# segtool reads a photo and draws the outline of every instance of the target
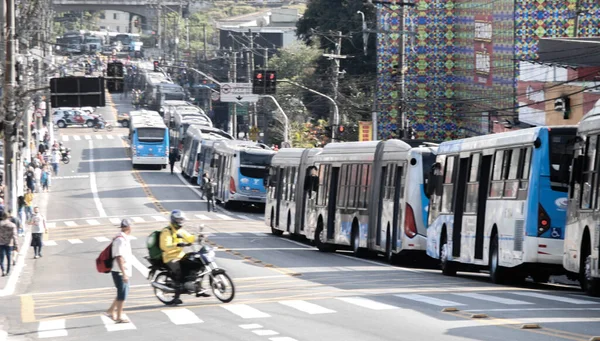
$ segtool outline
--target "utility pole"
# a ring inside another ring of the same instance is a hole
[[[237,83],[237,52],[231,52],[230,68],[230,73],[229,82],[233,83]],[[236,140],[238,138],[237,131],[237,104],[233,103],[232,112],[231,125],[232,125],[231,129],[231,133]]]
[[[333,97],[334,101],[337,101],[338,93],[339,82],[340,68],[340,60],[348,57],[344,55],[341,55],[342,37],[342,31],[337,31],[337,38],[335,54],[324,54],[323,56],[330,59],[334,59],[333,70]],[[336,141],[338,131],[340,123],[340,119],[339,114],[333,117],[334,122],[332,126],[332,142]]]
[[[268,52],[268,48],[265,48],[264,51],[264,68],[267,69],[268,67],[269,57]]]
[[[159,50],[163,49],[164,47],[164,33],[163,31],[164,29],[161,24],[162,9],[159,4],[157,8],[157,19],[158,33],[157,46]]]
[[[207,33],[206,24],[203,24],[203,31],[204,49],[204,59],[206,62],[207,58]]]
[[[175,31],[176,29],[175,36],[175,58],[176,64],[178,64],[180,59],[179,52],[179,38],[180,32],[179,23],[182,16],[182,10],[181,6],[179,6],[178,15],[176,18],[176,24]]]
[[[248,82],[251,83],[252,81],[252,75],[254,68],[254,56],[253,52],[254,46],[254,37],[251,29],[249,29],[249,43],[248,60],[247,58],[248,64]],[[251,104],[252,109],[249,113],[249,127],[257,127],[258,125],[256,103]]]
[[[14,0],[5,0],[6,9],[6,24],[7,30],[6,41],[5,68],[4,73],[5,77],[4,82],[4,109],[5,113],[4,122],[4,147],[5,169],[4,173],[5,195],[5,206],[12,209],[13,212],[17,212],[15,164],[16,156],[17,136],[12,137],[15,133],[15,122],[16,118],[15,99],[16,78],[15,63],[15,49],[16,45],[15,34],[15,4]]]

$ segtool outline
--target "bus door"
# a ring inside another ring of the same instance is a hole
[[[380,182],[378,196],[377,200],[378,204],[377,211],[377,223],[375,224],[376,234],[376,239],[375,244],[380,247],[381,243],[381,237],[382,219],[384,202],[387,178],[388,176],[387,171],[388,167],[387,165],[382,167],[379,175]]]
[[[401,200],[402,186],[403,166],[396,166],[395,176],[393,180],[394,182],[394,191],[393,218],[393,223],[391,248],[393,251],[396,247],[396,243],[398,236],[399,221],[401,218]]]
[[[335,228],[335,217],[337,202],[337,198],[340,167],[331,167],[331,176],[329,180],[328,206],[327,225],[327,239],[329,240],[334,238]]]
[[[459,167],[458,181],[455,188],[454,206],[454,210],[453,239],[453,257],[460,258],[461,248],[461,239],[463,219],[465,204],[465,197],[467,186],[467,182],[469,170],[469,157],[464,158],[460,158]]]
[[[276,202],[275,215],[275,222],[274,226],[279,226],[282,196],[283,188],[283,179],[285,175],[287,169],[280,167],[278,167],[276,171],[276,182],[275,195]]]
[[[484,240],[485,218],[487,200],[493,155],[484,155],[482,158],[482,162],[480,168],[479,187],[477,201],[477,219],[476,224],[475,247],[475,251],[474,255],[475,259],[483,259]]]

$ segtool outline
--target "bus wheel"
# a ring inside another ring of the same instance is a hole
[[[329,252],[332,250],[326,242],[325,232],[321,223],[320,223],[317,228],[315,232],[314,238],[315,244],[319,251],[324,252]]]
[[[580,281],[582,289],[587,294],[591,296],[600,296],[600,279],[592,277],[592,258],[588,249],[589,241],[586,241],[584,237],[584,242],[587,242],[586,246],[582,248],[582,258],[581,256],[582,264],[580,267]]]
[[[456,266],[453,262],[448,259],[449,257],[448,252],[449,254],[449,247],[447,239],[445,232],[442,235],[440,247],[440,251],[439,255],[442,274],[446,276],[455,276],[457,271]]]
[[[500,284],[504,281],[503,270],[499,263],[499,247],[497,234],[494,234],[490,242],[489,267],[490,278],[491,282],[496,284]]]
[[[388,263],[392,263],[393,259],[392,246],[392,242],[390,234],[389,227],[387,230],[386,237],[386,241],[385,258]]]

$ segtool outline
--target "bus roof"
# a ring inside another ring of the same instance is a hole
[[[191,124],[187,130],[186,134],[190,136],[197,136],[202,139],[221,139],[234,140],[233,136],[224,131],[220,129],[208,126],[201,124],[202,125],[195,124]]]
[[[267,149],[261,144],[252,141],[234,140],[225,140],[215,143],[215,148],[226,149],[232,151],[236,150],[240,151],[243,150],[247,152],[252,152],[263,153],[261,152],[275,153],[271,148]]]
[[[313,156],[322,152],[323,148],[282,148],[275,154],[271,162],[272,165],[284,165],[289,164],[292,162],[295,164],[299,164],[301,160],[302,156],[306,150],[309,150],[309,156]]]
[[[583,117],[579,124],[578,128],[578,132],[584,133],[595,132],[600,131],[600,99],[595,104],[593,109]]]

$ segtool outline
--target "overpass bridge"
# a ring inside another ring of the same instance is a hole
[[[188,1],[180,0],[181,1],[167,0],[163,1],[149,0],[52,0],[53,8],[56,12],[77,11],[90,11],[113,10],[127,12],[148,18],[156,18],[165,7],[170,11],[178,11],[182,8],[188,6]]]

